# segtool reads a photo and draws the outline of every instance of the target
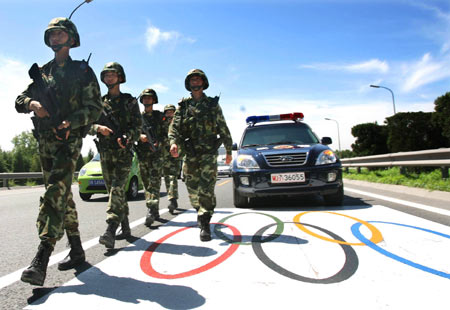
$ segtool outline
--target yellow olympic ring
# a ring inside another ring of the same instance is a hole
[[[383,238],[381,233],[376,227],[369,223],[354,217],[338,213],[326,211],[306,211],[296,215],[293,220],[298,228],[306,233],[316,237],[323,240],[336,243],[350,245],[367,245],[361,242],[359,243],[353,243],[342,241],[337,240],[325,237],[315,233],[305,228],[300,222],[300,217],[308,213],[315,212],[323,212],[332,214],[346,217],[354,220],[360,223],[365,226],[371,231],[372,235],[370,241],[376,244],[380,242],[384,239]]]

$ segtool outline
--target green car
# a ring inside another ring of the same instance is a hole
[[[82,200],[87,201],[91,198],[92,194],[106,194],[107,192],[103,178],[100,160],[100,155],[98,152],[92,159],[91,161],[86,164],[80,169],[78,177],[79,190],[79,194]],[[128,200],[135,199],[138,195],[139,190],[143,188],[142,181],[139,172],[138,160],[136,154],[135,154],[133,158],[131,170],[125,188]]]

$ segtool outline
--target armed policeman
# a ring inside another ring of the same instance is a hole
[[[55,58],[40,68],[35,63],[28,72],[33,81],[23,93],[17,97],[15,104],[16,110],[20,113],[28,113],[33,112],[34,136],[38,139],[40,160],[46,189],[44,194],[40,198],[39,212],[36,224],[40,241],[37,253],[28,268],[23,271],[21,280],[34,285],[44,285],[49,258],[57,241],[63,237],[65,228],[71,248],[69,255],[57,266],[61,270],[70,269],[85,261],[85,254],[81,244],[80,235],[78,228],[78,218],[74,202],[72,198],[71,187],[77,160],[80,155],[82,140],[91,125],[100,115],[102,108],[99,85],[93,71],[86,61],[73,61],[69,55],[70,49],[80,46],[80,37],[76,27],[70,19],[60,17],[51,20],[45,32],[44,38],[45,44],[55,52]]]
[[[216,205],[216,200],[214,189],[217,177],[217,164],[218,148],[223,144],[226,150],[226,164],[230,163],[232,159],[232,138],[219,104],[219,97],[209,97],[203,92],[210,86],[207,77],[203,71],[199,69],[190,70],[185,79],[185,88],[191,92],[191,96],[180,101],[169,129],[170,151],[173,157],[179,157],[179,147],[185,152],[183,167],[183,173],[191,204],[197,211],[198,215],[197,219],[200,227],[200,241],[211,241],[210,221]]]
[[[126,83],[126,76],[123,68],[118,62],[108,62],[104,67],[101,73],[101,81],[108,87],[108,93],[102,97],[103,109],[102,115],[96,123],[92,126],[90,134],[97,135],[96,145],[100,154],[102,172],[106,187],[109,197],[107,207],[107,219],[106,217],[107,228],[104,234],[100,237],[99,242],[104,245],[108,250],[114,248],[116,236],[116,231],[120,223],[122,232],[117,238],[122,239],[129,237],[131,233],[128,216],[129,210],[125,189],[127,179],[131,169],[133,156],[132,148],[133,144],[139,137],[142,121],[137,101],[131,94],[120,92],[120,84]]]
[[[158,103],[158,97],[155,90],[148,88],[143,90],[140,96],[140,101],[144,106],[144,111],[142,112],[143,126],[141,135],[137,144],[136,150],[138,157],[141,177],[144,184],[147,213],[145,221],[145,225],[150,227],[154,221],[159,219],[159,206],[163,159],[163,150],[167,144],[167,133],[164,128],[163,117],[162,112],[153,109],[154,105]]]
[[[163,151],[163,174],[167,192],[167,195],[169,203],[168,208],[170,213],[173,214],[178,207],[178,177],[180,173],[182,161],[180,156],[176,158],[170,155],[170,145],[167,144]],[[168,136],[168,131],[174,115],[176,108],[173,104],[169,104],[164,107],[164,122],[165,132]]]

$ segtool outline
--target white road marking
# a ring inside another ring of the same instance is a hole
[[[395,203],[417,208],[435,213],[438,213],[443,215],[450,216],[450,211],[439,208],[426,205],[408,201],[394,198],[382,195],[372,193],[359,190],[346,187],[345,186],[345,191],[347,191],[361,195],[363,195]]]

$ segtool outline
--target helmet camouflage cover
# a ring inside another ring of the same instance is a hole
[[[75,25],[70,19],[62,17],[58,17],[53,19],[49,22],[48,26],[45,31],[44,38],[45,44],[50,47],[51,47],[49,40],[50,32],[54,30],[62,30],[66,32],[69,36],[69,40],[70,38],[74,39],[74,43],[71,46],[72,48],[80,46],[80,38],[77,29]]]
[[[176,108],[174,105],[170,104],[166,105],[164,108],[164,112],[168,111],[169,110],[174,110],[175,112]]]
[[[126,82],[126,78],[125,73],[123,68],[119,63],[115,62],[110,62],[106,64],[105,65],[101,73],[101,81],[104,82],[104,77],[107,72],[116,72],[118,75],[119,79],[119,83],[124,83]]]
[[[209,87],[209,83],[206,75],[202,70],[198,69],[193,69],[189,71],[185,79],[185,88],[189,91],[191,91],[190,85],[189,81],[191,77],[196,75],[201,77],[203,80],[203,90],[205,90]]]
[[[146,96],[152,96],[154,99],[154,104],[157,104],[158,102],[158,98],[155,90],[154,90],[150,88],[147,88],[143,90],[140,95],[140,99],[139,99],[142,104],[143,102],[143,97]]]

